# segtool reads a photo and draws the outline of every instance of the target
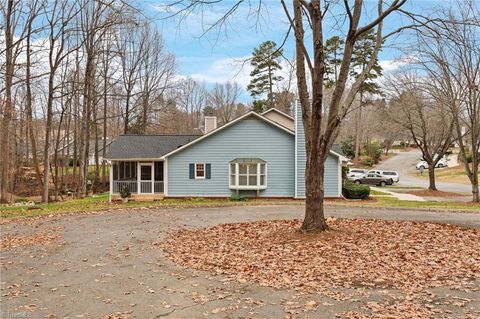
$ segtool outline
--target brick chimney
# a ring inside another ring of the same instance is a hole
[[[204,134],[207,134],[217,128],[217,117],[215,116],[204,116]]]

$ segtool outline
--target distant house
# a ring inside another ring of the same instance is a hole
[[[206,118],[205,135],[122,135],[112,142],[106,157],[110,165],[110,191],[111,199],[119,199],[119,192],[127,186],[134,198],[192,197],[228,197],[235,195],[250,197],[305,198],[305,172],[306,154],[302,122],[277,110],[272,109],[262,114],[250,112],[218,128],[215,119],[211,117]],[[341,167],[346,158],[332,150],[325,164],[325,197],[341,197]],[[301,118],[300,108],[296,109],[296,118]]]

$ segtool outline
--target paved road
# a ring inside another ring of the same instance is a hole
[[[413,150],[408,152],[400,152],[396,155],[380,163],[376,168],[384,170],[395,170],[399,172],[400,176],[400,181],[399,185],[408,186],[414,186],[426,188],[428,187],[428,179],[418,178],[412,175],[416,172],[415,166],[418,160],[422,156],[420,150]],[[436,183],[437,189],[448,192],[452,192],[466,195],[471,193],[471,188],[469,185],[463,184],[443,182],[437,181]],[[423,173],[428,175],[428,170]]]
[[[0,224],[2,237],[8,235],[22,236],[31,235],[53,227],[61,236],[60,241],[51,245],[28,246],[0,252],[1,276],[1,318],[99,318],[119,312],[130,318],[286,318],[286,308],[298,305],[302,309],[306,302],[314,300],[322,306],[300,316],[312,318],[335,318],[337,313],[361,309],[367,302],[383,302],[386,297],[400,293],[391,289],[368,289],[353,302],[333,299],[316,294],[300,294],[294,290],[283,289],[277,290],[253,284],[228,281],[223,277],[182,268],[168,260],[154,243],[160,241],[169,232],[184,227],[207,227],[220,223],[302,217],[304,207],[300,205],[272,206],[249,206],[179,209],[135,209],[111,211],[85,215],[75,214]],[[327,215],[350,218],[358,217],[441,222],[480,228],[480,214],[468,213],[452,213],[327,206]],[[435,296],[440,300],[458,298],[475,301],[474,293],[480,286],[478,281],[471,284],[472,292],[464,292],[446,287],[436,287]],[[456,318],[464,317],[466,310],[480,314],[480,303],[472,302],[462,307],[443,306]]]

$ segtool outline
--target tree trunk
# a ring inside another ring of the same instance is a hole
[[[267,98],[268,103],[267,104],[268,108],[270,108],[274,107],[273,102],[273,89],[272,72],[270,65],[268,68],[269,85],[269,89],[268,100]]]
[[[472,190],[473,200],[471,201],[478,203],[480,202],[480,198],[479,189],[478,180],[477,178],[477,182],[473,184],[472,185]]]
[[[93,71],[93,48],[87,54],[87,59],[85,73],[85,82],[83,90],[83,119],[81,134],[80,152],[79,171],[79,196],[82,198],[87,195],[87,186],[89,145],[90,133],[91,104],[91,95],[90,97],[92,83]]]
[[[37,155],[37,148],[35,132],[33,128],[32,92],[31,87],[31,40],[32,24],[33,20],[30,20],[28,27],[28,33],[26,39],[26,72],[25,76],[26,96],[26,108],[27,126],[28,136],[30,140],[31,150],[31,154],[33,161],[33,163],[40,190],[40,193],[43,189],[43,181],[40,170],[40,166],[39,161]]]
[[[306,188],[306,201],[305,216],[300,229],[303,232],[307,232],[324,231],[329,229],[324,216],[324,166],[318,164],[322,161],[318,161],[318,152],[311,152],[310,157],[307,156],[307,163],[305,176]]]
[[[475,163],[472,163],[473,168],[472,169],[471,181],[472,187],[472,201],[478,203],[480,202],[479,186],[478,173],[478,166],[475,166]]]
[[[364,93],[360,93],[360,98],[359,107],[357,111],[357,116],[355,124],[355,159],[359,160],[358,159],[360,155],[360,147],[362,140],[362,124],[361,122],[362,114],[363,94]]]
[[[9,184],[9,168],[10,160],[9,156],[10,152],[10,135],[9,137],[10,129],[10,123],[13,116],[14,108],[12,98],[12,85],[14,68],[13,45],[13,34],[11,22],[13,18],[14,2],[13,0],[9,0],[7,6],[7,12],[5,18],[5,48],[6,46],[5,55],[5,103],[2,124],[2,128],[1,141],[0,145],[2,150],[0,192],[0,202],[7,202],[9,199],[8,194]]]
[[[107,94],[108,94],[107,90],[108,80],[106,72],[105,74],[104,82],[103,103],[103,130],[102,151],[102,184],[104,191],[106,188],[106,179],[107,181],[106,172],[106,164],[105,160],[106,156],[107,136],[107,107],[108,99]]]
[[[129,118],[130,114],[130,94],[131,94],[130,90],[131,89],[127,90],[125,108],[125,115],[124,130],[124,134],[128,134]]]
[[[435,165],[431,164],[429,164],[428,172],[429,174],[429,190],[436,191],[437,189],[435,183]]]
[[[304,105],[302,105],[302,120],[306,128],[305,133],[307,158],[305,179],[306,189],[306,200],[305,217],[300,230],[304,232],[315,232],[324,231],[328,229],[325,219],[324,212],[324,165],[329,149],[325,143],[322,136],[318,133],[322,132],[323,90],[324,68],[325,70],[322,31],[322,16],[318,6],[312,6],[312,29],[314,48],[314,63],[316,71],[312,79],[312,95],[311,114],[306,114]],[[295,15],[296,19],[301,19],[301,13],[298,8],[295,8]],[[305,73],[303,68],[303,74],[300,74],[300,78],[304,78]],[[303,27],[298,28],[299,21],[297,22],[297,29],[303,29]]]
[[[45,135],[45,139],[43,159],[44,170],[43,175],[43,187],[42,202],[48,203],[49,199],[49,188],[50,162],[49,158],[50,138],[51,131],[52,125],[53,109],[54,89],[54,76],[55,70],[50,63],[50,72],[48,84],[48,92],[47,103],[46,118]],[[53,44],[50,45],[53,46]]]

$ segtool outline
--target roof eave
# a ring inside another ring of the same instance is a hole
[[[288,118],[292,120],[293,120],[295,119],[291,116],[275,108],[271,108],[265,111],[266,112],[261,113],[262,116],[266,116],[264,115],[273,111],[277,112],[279,114],[283,115],[283,116]]]
[[[104,160],[109,161],[159,161],[163,159],[158,157],[156,158],[104,158]]]

